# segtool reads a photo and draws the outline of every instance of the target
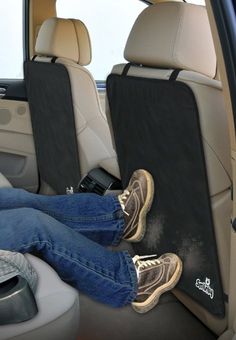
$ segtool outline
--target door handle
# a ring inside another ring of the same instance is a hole
[[[2,87],[0,87],[0,99],[2,99],[6,94],[6,88]]]

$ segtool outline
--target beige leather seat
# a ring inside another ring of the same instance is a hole
[[[205,155],[216,238],[224,292],[228,294],[230,233],[231,201],[231,183],[232,177],[231,168],[229,135],[221,82],[214,79],[216,72],[216,56],[206,11],[205,7],[175,2],[168,2],[150,6],[142,12],[136,21],[129,36],[125,49],[124,56],[131,64],[127,74],[130,77],[152,78],[168,80],[174,69],[181,69],[177,79],[190,87],[196,99],[200,118],[201,132]],[[196,315],[213,330],[218,333],[222,332],[226,324],[226,319],[220,320],[214,317],[183,293],[176,291],[177,297]],[[122,74],[125,64],[114,65],[112,74]],[[107,110],[108,119],[111,125],[110,110],[108,105]]]
[[[115,153],[112,145],[109,128],[107,122],[100,105],[96,84],[90,72],[84,66],[88,65],[91,61],[92,56],[90,40],[88,31],[84,24],[79,20],[70,19],[50,18],[43,23],[41,27],[37,38],[35,50],[37,55],[36,61],[43,62],[51,62],[51,57],[57,57],[56,63],[64,64],[69,74],[71,85],[73,104],[75,117],[76,133],[77,136],[81,171],[82,176],[94,167],[98,166],[101,161],[115,157]]]
[[[62,281],[54,270],[46,263],[32,255],[28,254],[26,256],[38,274],[39,281],[35,297],[37,302],[39,312],[34,318],[28,321],[17,324],[13,324],[4,326],[0,326],[0,340],[12,339],[23,340],[41,339],[50,340],[75,340],[78,338],[80,313],[79,308],[79,298],[78,291]],[[0,172],[0,187],[11,187],[11,185]]]
[[[9,339],[26,340],[37,340],[41,339],[50,340],[75,340],[78,338],[79,328],[79,299],[77,291],[60,280],[60,279],[56,273],[51,267],[41,260],[31,255],[27,255],[27,257],[38,274],[39,278],[39,283],[36,294],[36,299],[39,310],[38,314],[32,319],[26,322],[4,326],[0,326],[0,339],[3,340]]]
[[[0,188],[7,187],[11,187],[11,184],[10,183],[5,176],[2,175],[2,173],[0,173]]]

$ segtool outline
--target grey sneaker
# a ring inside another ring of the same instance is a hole
[[[159,257],[158,259],[156,255],[146,256],[140,256],[136,255],[133,259],[137,271],[138,279],[138,290],[136,298],[132,304],[134,310],[139,313],[145,313],[155,307],[158,302],[160,297],[163,293],[172,289],[178,282],[182,272],[182,263],[180,259],[177,255],[170,253],[166,253]],[[154,259],[147,259],[152,258]]]
[[[125,226],[123,238],[131,242],[139,242],[143,237],[145,233],[146,227],[146,216],[151,207],[152,202],[154,193],[154,184],[153,179],[150,173],[143,169],[139,169],[134,172],[129,182],[128,186],[121,195],[118,196],[119,201],[124,212]]]

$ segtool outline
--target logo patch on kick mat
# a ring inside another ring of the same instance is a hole
[[[196,279],[195,286],[200,290],[206,294],[212,299],[214,298],[214,289],[210,287],[211,280],[210,279],[206,277],[205,281],[203,282],[202,283],[200,279]]]

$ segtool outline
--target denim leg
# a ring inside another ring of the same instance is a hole
[[[39,210],[53,217],[62,223],[70,227],[96,242],[106,246],[119,244],[123,233],[124,225],[124,221],[123,212],[116,196],[112,195],[101,196],[94,194],[83,194],[65,195],[49,196],[32,194],[22,189],[8,188],[2,188],[0,191],[0,211],[2,210],[27,207]]]
[[[20,209],[4,210],[0,211],[0,249],[16,251],[23,253],[30,252],[38,252],[46,262],[50,264],[58,273],[62,279],[76,288],[97,300],[115,307],[120,307],[130,303],[134,300],[137,290],[137,281],[136,272],[131,256],[125,251],[117,252],[113,252],[96,243],[70,228],[64,225],[53,218],[37,210],[30,208],[18,208]]]

